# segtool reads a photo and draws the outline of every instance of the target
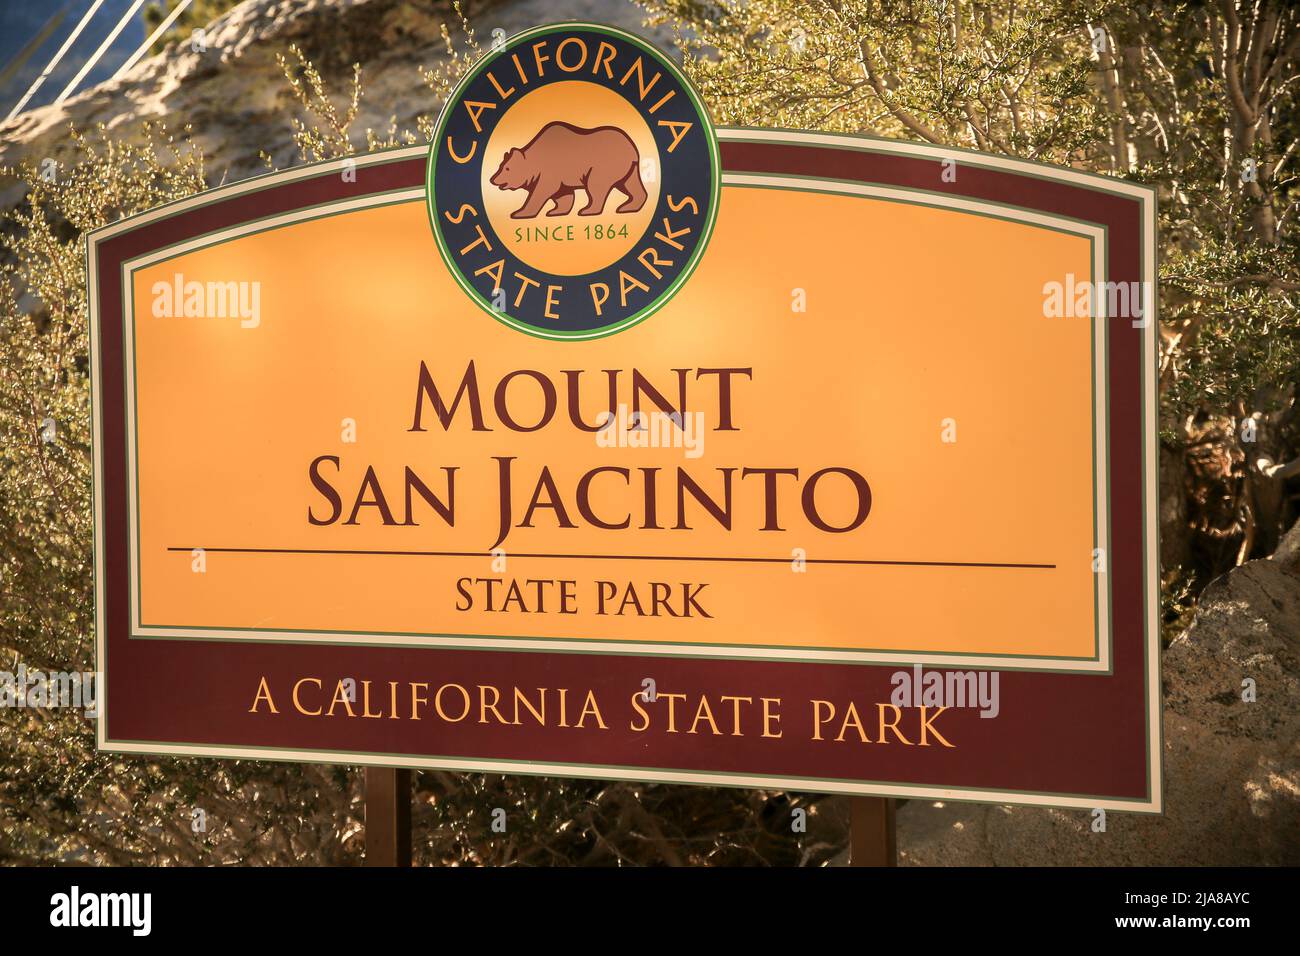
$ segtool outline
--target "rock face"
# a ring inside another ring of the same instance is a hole
[[[22,160],[70,156],[69,125],[85,130],[101,122],[117,135],[128,135],[144,120],[161,120],[173,130],[189,123],[194,140],[204,151],[211,183],[229,182],[267,171],[259,153],[269,153],[278,168],[299,162],[288,118],[300,113],[275,58],[295,42],[322,73],[327,89],[339,103],[348,90],[353,62],[363,65],[363,96],[353,129],[356,143],[363,145],[367,128],[384,135],[394,121],[399,129],[414,128],[416,116],[436,113],[440,105],[419,74],[420,67],[434,68],[447,57],[441,27],[458,34],[458,22],[447,0],[246,0],[207,27],[207,52],[195,52],[188,43],[169,45],[163,53],[138,63],[127,75],[85,91],[61,104],[25,112],[0,128],[0,167]],[[490,44],[495,28],[509,35],[534,25],[565,18],[603,22],[649,36],[668,49],[672,35],[642,28],[643,12],[629,0],[467,0],[463,3],[480,44]],[[20,195],[12,187],[0,194],[0,206],[10,206]]]
[[[1195,621],[1163,654],[1166,811],[1162,817],[1109,813],[1106,833],[1092,833],[1089,812],[913,801],[898,811],[901,862],[918,865],[1295,865],[1300,862],[1300,527],[1294,527],[1272,557],[1247,563],[1214,582],[1203,593]],[[1255,702],[1243,701],[1247,679],[1254,682]]]

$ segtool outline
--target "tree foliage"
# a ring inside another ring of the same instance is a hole
[[[656,23],[669,25],[680,35],[688,66],[719,123],[857,132],[914,139],[1064,165],[1152,184],[1159,190],[1162,429],[1167,467],[1184,469],[1187,454],[1213,469],[1187,469],[1190,520],[1165,530],[1167,562],[1187,566],[1201,581],[1251,556],[1267,555],[1297,515],[1288,478],[1300,469],[1295,404],[1300,355],[1300,241],[1297,237],[1297,94],[1300,90],[1300,8],[1283,0],[1182,0],[1134,3],[1107,0],[1032,0],[1016,2],[833,0],[644,0]]]

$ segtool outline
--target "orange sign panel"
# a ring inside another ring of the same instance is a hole
[[[578,646],[792,658],[1033,659],[1041,664],[1104,667],[1108,637],[1104,577],[1093,567],[1105,526],[1097,506],[1105,421],[1097,416],[1099,331],[1090,320],[1043,317],[1043,276],[1093,274],[1099,245],[1086,228],[989,215],[855,191],[797,192],[757,181],[727,187],[708,257],[691,281],[654,320],[599,341],[546,343],[485,318],[429,256],[428,220],[419,200],[311,211],[268,230],[256,222],[195,248],[164,252],[130,269],[127,302],[138,581],[135,629],[150,635],[427,641],[475,646]],[[257,290],[257,314],[206,315],[208,293],[234,278]],[[201,292],[203,309],[157,309]],[[753,269],[759,250],[780,248],[780,257]]]

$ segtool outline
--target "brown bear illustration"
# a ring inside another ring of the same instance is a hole
[[[547,216],[566,216],[573,208],[575,190],[584,189],[589,199],[578,215],[597,216],[602,214],[610,192],[615,189],[629,197],[615,210],[620,213],[633,213],[641,209],[648,197],[639,173],[639,153],[631,137],[621,129],[609,126],[587,129],[559,121],[546,124],[525,147],[508,149],[490,183],[503,190],[527,189],[528,197],[524,204],[510,215],[514,219],[535,218],[551,199],[554,203]]]

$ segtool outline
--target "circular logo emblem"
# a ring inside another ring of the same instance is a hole
[[[591,339],[624,330],[657,310],[680,288],[698,263],[713,228],[720,191],[720,164],[715,134],[701,99],[675,65],[646,41],[612,28],[584,22],[530,29],[494,47],[462,79],[441,111],[430,151],[427,176],[427,206],[440,253],[459,284],[483,309],[512,328],[553,339]]]

